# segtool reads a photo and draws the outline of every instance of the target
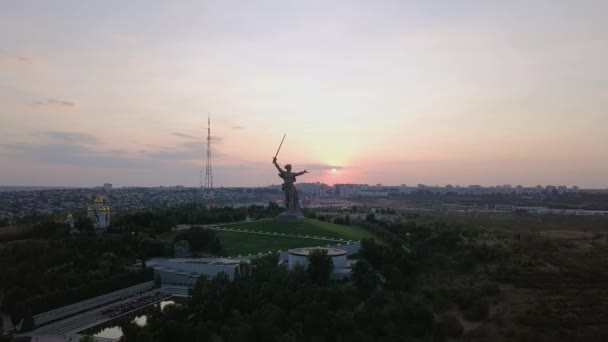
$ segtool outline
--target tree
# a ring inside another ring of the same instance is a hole
[[[81,232],[94,232],[94,226],[93,222],[90,218],[86,217],[78,217],[74,223],[74,227]]]
[[[327,250],[323,249],[313,249],[308,256],[308,260],[309,264],[307,270],[308,273],[312,282],[317,285],[324,286],[329,283],[331,273],[334,269],[334,265],[331,256],[328,255]]]
[[[263,283],[264,282],[273,283],[283,280],[287,273],[287,266],[284,264],[279,264],[279,254],[269,254],[262,257],[254,258],[256,259],[251,260],[252,274],[252,278],[257,282]],[[267,288],[271,288],[268,285]]]
[[[48,237],[53,235],[63,227],[63,225],[59,223],[52,221],[45,221],[35,225],[33,228],[34,231],[36,236],[41,237]]]
[[[25,304],[21,301],[13,304],[11,308],[10,307],[11,313],[11,322],[13,326],[17,326],[25,317],[28,310]]]
[[[192,289],[190,295],[189,305],[193,311],[208,319],[218,320],[223,319],[230,306],[225,304],[230,298],[228,292],[232,283],[225,272],[220,272],[210,280],[203,277],[200,278]]]
[[[441,317],[441,320],[439,326],[440,332],[444,335],[448,337],[457,338],[461,336],[464,332],[464,328],[462,324],[458,318],[452,314],[446,314]]]
[[[14,338],[12,334],[7,334],[5,335],[0,335],[0,342],[13,342],[14,340]]]
[[[360,297],[364,299],[369,297],[376,287],[377,285],[376,276],[368,262],[364,260],[359,260],[355,265],[351,271],[351,275],[357,289],[359,291]]]
[[[100,269],[102,273],[109,275],[114,274],[120,270],[120,262],[117,257],[114,253],[104,253],[101,258],[101,259],[98,263]]]
[[[369,222],[374,222],[376,221],[375,214],[373,213],[369,213],[366,217],[366,219],[365,220]]]
[[[193,227],[186,231],[180,231],[173,241],[177,242],[183,240],[187,240],[192,251],[209,252],[214,254],[218,254],[221,250],[221,244],[217,235],[215,231],[209,229],[205,229],[201,227]]]
[[[152,340],[152,336],[149,330],[143,329],[145,330],[143,330],[137,334],[136,342],[147,342]]]
[[[360,251],[363,256],[374,268],[379,269],[381,266],[386,253],[385,247],[375,243],[375,240],[370,238],[371,239],[361,239],[361,246]]]
[[[144,236],[138,241],[137,246],[138,255],[142,260],[147,259],[151,257],[164,255],[164,245],[161,241],[157,240]]]
[[[464,311],[464,316],[466,320],[474,322],[484,320],[488,318],[490,312],[489,303],[487,299],[483,298],[476,298],[471,304],[469,308]]]
[[[24,317],[23,322],[21,326],[20,332],[25,332],[33,330],[36,327],[34,318],[30,310],[26,310]]]

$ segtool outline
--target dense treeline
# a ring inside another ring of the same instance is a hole
[[[210,229],[205,229],[201,227],[196,226],[189,229],[180,231],[174,238],[174,242],[185,240],[189,242],[189,248],[194,251],[201,252],[207,252],[213,254],[218,254],[221,250],[221,244],[216,232]]]
[[[77,288],[70,288],[29,298],[23,302],[24,308],[34,313],[39,313],[44,312],[73,303],[91,298],[145,282],[153,279],[153,271],[150,269],[145,269],[137,272],[122,273],[104,278]]]
[[[121,323],[127,341],[332,341],[424,341],[432,339],[438,341],[462,335],[464,330],[460,320],[453,315],[454,310],[461,311],[467,320],[478,321],[489,317],[491,303],[500,296],[501,290],[494,284],[486,282],[475,285],[431,288],[424,280],[430,272],[452,269],[455,275],[457,271],[453,266],[462,255],[473,255],[481,265],[497,257],[480,246],[468,243],[462,231],[440,225],[434,227],[394,226],[368,222],[392,237],[393,241],[387,245],[368,239],[362,240],[361,259],[353,266],[351,281],[331,281],[329,275],[334,267],[330,258],[322,253],[309,256],[310,266],[306,269],[299,267],[289,270],[274,256],[261,257],[250,264],[241,264],[233,280],[222,274],[210,279],[201,278],[192,291],[186,305],[168,307],[163,311],[155,311],[144,328],[126,320]],[[452,260],[435,259],[434,254],[441,254]],[[411,233],[409,241],[399,238],[407,232]]]
[[[125,264],[133,263],[139,256],[151,252],[145,250],[149,239],[145,234],[109,234],[97,235],[91,232],[69,234],[67,226],[50,221],[38,223],[37,231],[42,233],[25,240],[7,242],[0,245],[0,287],[5,294],[1,309],[5,313],[11,315],[14,324],[35,314],[138,283],[153,278],[149,271],[133,273],[124,268]]]
[[[236,208],[228,207],[214,208],[208,209],[197,204],[193,203],[191,204],[167,208],[156,208],[152,210],[133,212],[121,213],[114,215],[112,223],[113,230],[144,231],[152,235],[169,232],[174,227],[178,224],[209,224],[242,221],[249,217],[253,219],[259,219],[275,217],[284,210],[280,208],[275,204],[271,203],[267,206],[253,206]]]
[[[15,324],[25,318],[29,323],[32,315],[135,284],[152,278],[152,274],[145,268],[145,260],[155,256],[172,256],[172,247],[156,238],[157,234],[168,232],[177,224],[205,224],[223,222],[242,221],[247,217],[258,219],[277,216],[283,210],[275,205],[240,208],[201,208],[197,203],[175,207],[117,214],[113,217],[112,226],[105,234],[95,235],[91,220],[82,216],[76,216],[75,227],[79,233],[71,234],[68,226],[60,221],[44,220],[40,217],[31,218],[31,228],[19,236],[24,240],[10,241],[0,245],[0,287],[6,295],[1,308],[3,312],[11,315]],[[221,250],[221,245],[214,231],[193,229],[178,235],[176,240],[187,239],[193,249],[216,253]],[[134,263],[138,259],[143,269],[138,273],[131,273],[123,266]]]

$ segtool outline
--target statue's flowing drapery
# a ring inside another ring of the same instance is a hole
[[[285,198],[284,203],[286,208],[290,211],[300,211],[299,203],[299,199],[295,185],[296,178],[294,174],[288,171],[286,171],[279,175],[284,181],[282,188],[284,192]]]

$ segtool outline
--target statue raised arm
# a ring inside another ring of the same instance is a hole
[[[273,158],[273,163],[277,169],[281,174],[285,173],[286,172],[282,169],[280,167],[277,162],[277,158],[275,158],[277,157]]]

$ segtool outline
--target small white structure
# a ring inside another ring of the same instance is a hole
[[[74,226],[75,222],[75,221],[72,214],[70,213],[68,213],[67,218],[66,216],[65,224],[68,224],[70,228],[70,233],[76,233],[77,231]]]
[[[314,250],[326,250],[328,255],[331,257],[334,264],[335,269],[341,269],[347,267],[347,251],[342,249],[335,248],[329,247],[308,247],[304,248],[300,248],[290,249],[288,252],[288,261],[289,269],[293,269],[297,263],[305,267],[309,266],[308,265],[308,255]]]
[[[95,200],[92,206],[89,206],[88,209],[87,216],[93,221],[94,227],[97,232],[105,232],[110,224],[110,208],[106,204],[104,200],[100,195]]]

